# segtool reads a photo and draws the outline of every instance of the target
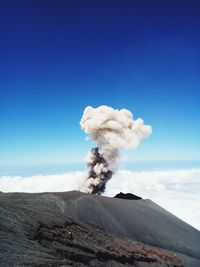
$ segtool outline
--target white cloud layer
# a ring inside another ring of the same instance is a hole
[[[87,173],[78,171],[76,172],[69,172],[64,174],[52,175],[39,175],[27,177],[15,176],[1,176],[0,179],[0,191],[5,192],[27,192],[31,193],[42,192],[59,192],[75,190],[79,190],[81,186],[85,180],[87,175]]]
[[[120,192],[129,192],[141,196],[141,197],[150,199],[188,223],[200,230],[200,169],[192,169],[190,170],[156,171],[144,171],[136,172],[123,170],[114,175],[107,185],[106,191],[104,195],[109,196],[113,196]],[[77,190],[81,187],[85,180],[87,173],[78,171],[76,172],[72,172],[56,175],[40,175],[28,177],[14,176],[0,176],[0,191],[7,192],[53,192]]]

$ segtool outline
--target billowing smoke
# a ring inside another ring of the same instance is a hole
[[[142,119],[134,120],[132,113],[126,109],[116,110],[108,106],[103,105],[97,108],[94,108],[89,106],[85,108],[80,124],[83,131],[90,136],[88,137],[96,142],[98,147],[92,149],[88,154],[86,158],[86,162],[89,169],[87,178],[81,189],[81,191],[93,194],[100,194],[105,191],[105,186],[108,180],[111,179],[113,173],[117,170],[121,149],[125,149],[136,148],[144,138],[148,137],[152,132],[151,126],[145,125]]]

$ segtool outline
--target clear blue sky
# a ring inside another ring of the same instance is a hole
[[[80,129],[79,122],[84,108],[88,105],[96,106],[106,104],[116,108],[126,108],[131,110],[136,118],[141,116],[146,123],[152,125],[154,134],[136,150],[127,153],[129,159],[149,160],[158,159],[200,159],[200,15],[200,0],[138,1],[49,1],[40,0],[18,1],[2,0],[0,11],[0,144],[0,164],[80,162],[89,148],[94,145],[89,142],[85,142],[85,136]]]

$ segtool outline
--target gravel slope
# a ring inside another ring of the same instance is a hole
[[[24,193],[0,193],[0,266],[85,266],[139,266],[143,267],[182,266],[195,267],[200,266],[200,232],[179,219],[149,200],[132,200],[116,199],[85,194],[75,191],[74,192],[30,194]]]

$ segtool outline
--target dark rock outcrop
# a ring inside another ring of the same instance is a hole
[[[192,267],[197,267],[200,262],[198,253],[200,241],[199,232],[173,216],[178,220],[180,229],[183,223],[188,233],[182,232],[183,238],[189,237],[187,241],[189,245],[183,243],[182,239],[177,239],[177,233],[173,232],[175,227],[171,220],[169,213],[162,209],[157,211],[163,220],[168,218],[168,229],[160,230],[159,226],[163,221],[154,221],[158,228],[158,235],[157,237],[150,227],[148,234],[146,227],[146,207],[148,206],[144,200],[132,201],[95,196],[73,191],[75,192],[30,194],[22,193],[0,193],[0,266],[4,267],[15,266],[33,266],[37,267],[50,266],[79,266],[83,267],[90,266],[126,267],[124,266],[149,267],[164,267],[171,266],[181,267],[185,266]],[[135,221],[130,221],[130,216],[120,218],[125,205],[128,213],[133,214],[137,217],[140,224],[140,235],[145,236],[149,235],[149,239],[141,237],[141,242],[135,233],[129,234],[130,229],[126,229],[125,220],[129,224],[135,224],[137,231],[138,227]],[[155,204],[150,201],[148,217],[152,212]],[[191,238],[194,244],[189,249]],[[174,240],[172,237],[174,233],[176,242],[173,247]],[[164,242],[158,242],[162,235]],[[127,203],[136,203],[130,207]],[[119,216],[114,218],[116,212]],[[168,243],[165,237],[168,235]],[[151,244],[154,238],[154,245]],[[172,246],[168,246],[171,241]],[[91,221],[87,220],[92,217]]]
[[[127,199],[132,200],[138,200],[142,199],[142,198],[133,194],[129,193],[123,193],[121,192],[114,197],[115,198]]]

